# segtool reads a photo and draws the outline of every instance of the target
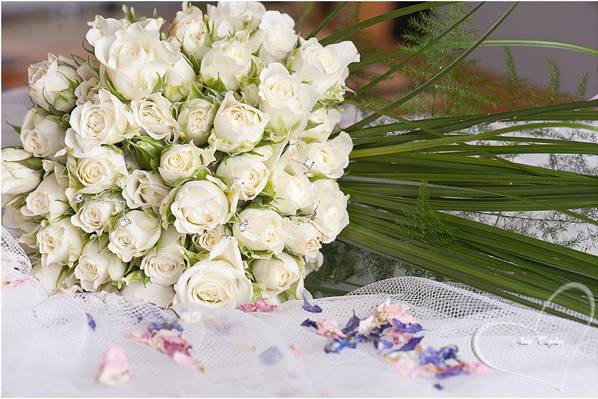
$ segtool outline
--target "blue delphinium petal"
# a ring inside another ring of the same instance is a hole
[[[455,376],[463,374],[468,374],[467,370],[462,366],[464,365],[459,365],[455,366],[447,367],[443,369],[436,373],[436,378],[440,379],[444,379]]]
[[[264,351],[259,355],[261,363],[267,366],[272,366],[276,364],[281,360],[282,360],[283,356],[279,348],[275,346],[271,346]]]
[[[303,309],[309,312],[314,313],[320,313],[322,312],[322,308],[316,304],[310,304],[308,299],[304,293],[303,296]]]
[[[174,320],[170,321],[166,321],[160,320],[162,321],[156,321],[149,323],[148,327],[147,328],[149,332],[153,333],[164,329],[169,330],[175,330],[181,332],[183,331],[183,328],[178,321]]]
[[[309,319],[305,319],[301,324],[301,326],[310,327],[317,329],[317,323],[314,321]]]
[[[94,331],[96,330],[96,323],[91,314],[86,312],[85,314],[87,319],[87,323],[91,330]]]
[[[352,332],[358,328],[360,323],[360,319],[353,312],[353,315],[349,320],[346,325],[341,331],[346,335]]]
[[[420,324],[416,323],[403,323],[399,320],[395,319],[393,321],[393,325],[395,329],[399,332],[404,333],[415,334],[420,332],[424,329],[423,328]]]
[[[442,390],[444,389],[443,385],[439,384],[441,383],[437,383],[432,386],[438,390]]]
[[[413,337],[406,343],[401,347],[397,351],[404,352],[414,350],[416,347],[424,337],[422,336],[420,337]]]
[[[356,343],[345,339],[336,339],[336,338],[332,340],[324,347],[324,351],[327,353],[339,353],[343,348],[348,347],[353,349],[356,348]]]

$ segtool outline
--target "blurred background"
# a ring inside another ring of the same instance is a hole
[[[92,20],[97,13],[107,17],[122,17],[121,2],[38,2],[4,1],[2,5],[2,90],[23,86],[26,82],[28,65],[44,58],[49,51],[65,55],[73,54],[85,56],[81,41],[88,28],[86,22]],[[598,49],[598,2],[523,2],[492,36],[493,39],[537,39],[570,42]],[[533,93],[549,85],[551,78],[550,64],[546,59],[547,54],[560,67],[560,89],[564,94],[573,96],[584,73],[588,74],[587,94],[592,96],[598,93],[598,78],[596,57],[561,50],[515,47],[511,51],[516,64],[518,77],[530,85],[526,89]],[[495,92],[496,81],[505,71],[504,50],[500,47],[483,47],[471,54],[478,62],[472,67],[480,78],[475,84]],[[368,37],[357,43],[374,43],[379,50],[388,51],[405,44],[404,36],[409,30],[409,20],[400,18],[394,21],[373,26],[367,32]],[[343,12],[335,21],[339,24],[348,18],[366,19],[390,10],[415,4],[411,2],[356,2],[345,8]],[[478,11],[471,26],[474,36],[484,32],[510,4],[497,2],[487,4]],[[137,2],[129,4],[134,6],[138,15],[151,15],[155,7],[168,22],[181,7],[180,2]],[[304,36],[336,6],[333,2],[317,2],[299,30]],[[414,77],[397,73],[392,79],[377,88],[376,95],[391,96],[413,84]],[[264,2],[267,8],[283,11],[298,19],[309,2]],[[372,65],[370,72],[378,74],[387,70],[379,65]],[[318,36],[325,37],[335,26],[321,32]]]

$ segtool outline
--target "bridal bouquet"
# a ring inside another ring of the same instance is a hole
[[[595,238],[598,215],[596,171],[583,157],[596,153],[596,100],[583,100],[588,77],[582,79],[576,100],[559,97],[559,74],[553,62],[549,99],[529,94],[529,86],[517,78],[510,46],[557,48],[595,57],[597,50],[573,44],[535,40],[488,39],[518,5],[513,3],[479,38],[464,26],[484,4],[422,2],[367,19],[338,23],[344,7],[360,7],[360,3],[340,2],[305,38],[298,36],[292,17],[254,2],[224,2],[201,9],[186,3],[169,25],[157,15],[145,19],[124,6],[125,19],[95,17],[84,40],[87,58],[49,55],[47,60],[30,66],[28,91],[33,104],[20,127],[16,125],[23,147],[2,149],[3,225],[20,234],[20,241],[33,248],[34,273],[48,291],[117,291],[164,306],[188,301],[222,309],[273,304],[314,294],[342,294],[340,287],[360,285],[350,279],[359,272],[379,279],[393,275],[381,262],[344,252],[338,262],[323,262],[322,252],[354,246],[427,270],[429,276],[451,280],[534,307],[572,280],[588,287],[595,297],[568,291],[556,297],[554,303],[583,315],[598,299],[596,258],[577,239],[561,242],[559,232],[567,230]],[[480,82],[473,89],[466,84],[477,76],[463,64],[479,46],[505,46],[509,99],[483,97]],[[404,46],[384,52],[360,38],[359,33],[376,24],[409,15],[414,28]],[[397,72],[411,76],[414,84],[396,92],[396,99],[370,94]],[[356,122],[338,129],[344,104],[355,106]],[[519,156],[546,156],[546,164],[528,165]],[[539,223],[540,235],[520,227],[531,220]],[[304,20],[312,7],[306,7],[297,24]],[[355,257],[368,270],[356,270]],[[345,85],[351,72],[353,91]],[[325,247],[338,238],[343,244]],[[573,132],[564,137],[557,129]]]
[[[28,92],[33,102],[19,130],[23,148],[3,149],[3,193],[19,226],[33,227],[20,239],[38,250],[39,262],[35,272],[48,290],[81,287],[84,291],[116,290],[166,306],[172,303],[195,302],[214,307],[233,308],[260,298],[272,303],[303,296],[305,276],[322,264],[321,243],[331,243],[349,222],[346,197],[336,182],[348,164],[353,141],[347,133],[337,131],[349,64],[360,60],[352,41],[322,46],[316,38],[305,40],[297,35],[290,15],[267,10],[257,2],[221,3],[207,6],[207,14],[185,2],[167,30],[162,18],[136,18],[130,10],[122,21],[97,15],[85,37],[94,52],[87,60],[52,55],[29,68]]]

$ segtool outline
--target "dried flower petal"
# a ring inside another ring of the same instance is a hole
[[[5,288],[12,288],[17,287],[26,283],[28,281],[25,279],[19,279],[3,278],[2,281],[2,287]]]
[[[96,330],[96,323],[91,314],[86,312],[85,314],[87,319],[87,323],[91,330],[94,331]]]
[[[277,309],[277,305],[270,304],[266,302],[266,301],[262,299],[258,299],[255,303],[250,303],[239,305],[238,309],[244,312],[263,312],[268,313],[272,312]]]
[[[122,349],[115,347],[110,347],[105,353],[101,362],[97,382],[106,385],[115,385],[123,383],[129,380],[129,367],[127,358]]]
[[[272,366],[276,364],[282,360],[283,356],[281,352],[278,347],[274,346],[268,348],[259,355],[261,363],[267,366]]]
[[[311,304],[305,294],[303,294],[303,309],[307,311],[307,312],[316,313],[320,313],[322,312],[322,308],[316,304]]]

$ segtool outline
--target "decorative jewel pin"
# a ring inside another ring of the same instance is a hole
[[[75,203],[81,203],[83,200],[83,195],[79,193],[77,194],[73,197]]]
[[[244,221],[240,221],[239,225],[239,229],[241,232],[245,232],[249,227],[249,222],[246,220],[242,220]]]
[[[303,166],[307,168],[309,170],[311,170],[315,163],[313,160],[307,159],[303,162]]]
[[[118,223],[121,227],[125,227],[131,224],[131,220],[125,216],[118,221]]]
[[[238,177],[234,179],[233,184],[234,185],[242,185],[240,186],[244,185],[244,181]]]

